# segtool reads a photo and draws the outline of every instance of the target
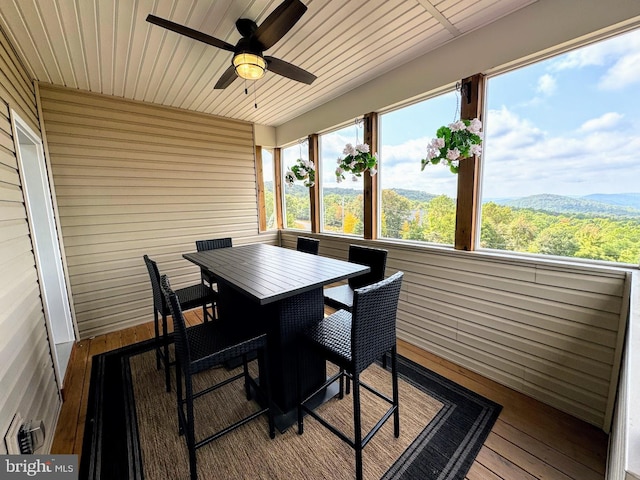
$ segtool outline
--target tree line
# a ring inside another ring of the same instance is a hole
[[[636,264],[640,262],[640,218],[589,212],[554,212],[529,208],[520,208],[489,201],[482,204],[480,247],[484,248]],[[425,193],[404,190],[386,189],[382,191],[381,207],[381,231],[382,237],[453,245],[455,234],[455,199],[444,195],[437,196]],[[335,189],[325,189],[323,197],[324,231],[328,231],[359,235],[363,234],[363,194],[355,190],[339,188]],[[309,194],[307,188],[295,186],[284,191],[287,227],[307,229],[309,225]]]

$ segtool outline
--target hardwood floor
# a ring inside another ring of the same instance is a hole
[[[400,341],[399,353],[460,384],[501,404],[503,408],[501,414],[469,472],[467,476],[468,480],[490,480],[494,479],[513,480],[553,479],[564,480],[602,480],[605,476],[605,471],[608,436],[600,430],[584,422],[411,345]],[[65,398],[53,441],[52,453],[58,454],[71,453],[81,455],[92,356],[153,337],[153,323],[138,326],[78,342],[73,351],[66,377],[64,393]],[[195,324],[201,321],[201,312],[194,310],[184,314],[188,324]]]

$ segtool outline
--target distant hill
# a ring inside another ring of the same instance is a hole
[[[485,202],[490,202],[514,208],[529,209],[554,213],[593,215],[601,215],[615,217],[640,218],[640,193],[624,193],[622,194],[592,194],[581,197],[568,196],[549,194],[541,194],[518,198],[500,198],[484,199]],[[428,202],[438,196],[424,191],[393,188],[396,193],[412,201]],[[360,193],[350,188],[325,188],[324,194],[336,194],[350,198]],[[296,183],[293,187],[286,187],[286,194],[304,196],[308,196],[308,189]],[[266,188],[271,188],[271,182],[265,182]]]
[[[621,194],[592,194],[582,197],[587,200],[590,200],[611,205],[625,206],[640,210],[640,193],[623,193]]]
[[[635,218],[640,217],[640,208],[631,208],[624,205],[624,200],[616,195],[607,195],[609,202],[596,201],[594,198],[599,198],[599,195],[591,195],[583,197],[572,197],[559,195],[545,194],[539,194],[516,199],[512,199],[497,203],[515,208],[530,209],[555,213],[587,214],[612,216],[631,217]],[[622,194],[625,195],[637,195],[640,201],[640,194]]]
[[[428,202],[437,197],[437,195],[428,193],[423,191],[393,188],[391,190],[404,197],[412,201]]]

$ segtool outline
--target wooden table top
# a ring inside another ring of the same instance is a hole
[[[327,257],[299,252],[298,251],[265,244],[246,245],[184,254],[184,258],[209,271],[235,288],[262,304],[267,304],[332,283],[354,276],[370,272],[369,267]]]

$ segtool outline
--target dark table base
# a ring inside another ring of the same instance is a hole
[[[260,371],[260,379],[268,378],[274,402],[285,417],[297,408],[297,384],[298,366],[301,370],[302,394],[305,398],[326,380],[326,363],[322,358],[300,347],[300,332],[309,325],[321,319],[324,314],[324,300],[322,287],[264,305],[260,305],[219,279],[218,283],[219,299],[218,309],[221,321],[233,321],[238,328],[245,328],[251,331],[267,333],[268,372]]]

